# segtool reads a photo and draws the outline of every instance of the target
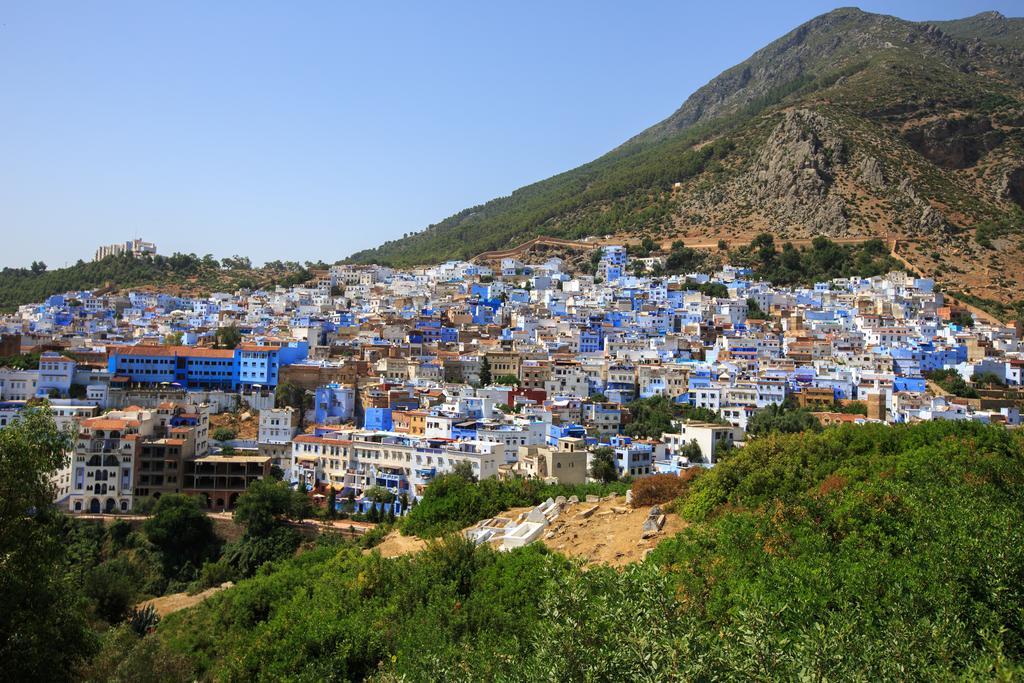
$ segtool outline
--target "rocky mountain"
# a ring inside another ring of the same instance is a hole
[[[350,261],[409,264],[470,257],[482,251],[511,246],[537,235],[577,238],[593,235],[629,239],[741,242],[766,229],[782,239],[802,239],[821,234],[846,240],[874,236],[894,240],[900,254],[916,269],[936,275],[948,287],[975,297],[1006,301],[1016,298],[1024,282],[1024,36],[1024,21],[989,12],[957,21],[916,22],[845,8],[817,17],[766,46],[693,93],[674,114],[595,161],[455,215],[410,236],[352,256]]]

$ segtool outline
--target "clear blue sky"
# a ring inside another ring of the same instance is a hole
[[[160,251],[248,255],[257,263],[275,259],[331,261],[425,226],[463,209],[595,158],[674,111],[693,90],[776,37],[836,5],[822,2],[406,2],[25,2],[0,5],[0,221],[4,236],[0,265],[15,267],[40,258],[52,267],[90,257],[97,245],[139,236],[157,242]],[[1011,16],[1023,13],[1020,2],[923,1],[862,3],[861,8],[917,20],[962,17],[993,8]]]

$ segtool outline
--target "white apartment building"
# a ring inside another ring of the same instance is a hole
[[[682,422],[680,426],[679,434],[671,433],[662,434],[662,440],[665,444],[668,455],[673,456],[679,455],[684,447],[692,441],[696,442],[700,448],[703,464],[712,464],[716,462],[719,449],[730,446],[737,441],[743,440],[744,431],[734,426],[714,423],[696,422]]]
[[[295,408],[287,407],[261,410],[259,416],[258,443],[277,444],[290,443],[297,430],[297,421]]]
[[[131,409],[123,411],[113,411],[103,416],[82,420],[71,465],[72,479],[68,501],[69,509],[74,512],[129,512],[132,508],[135,463],[137,458],[139,439],[152,434],[158,421],[150,410]]]
[[[317,485],[332,487],[341,492],[351,492],[357,496],[371,486],[381,486],[399,495],[405,494],[411,498],[420,498],[425,488],[436,476],[450,472],[461,463],[468,463],[477,479],[497,477],[499,466],[505,462],[505,444],[476,441],[460,441],[411,437],[400,433],[357,430],[325,435],[297,435],[292,442],[291,480],[310,491]]]
[[[21,370],[10,368],[1,368],[0,373],[0,400],[15,401],[25,401],[36,396],[39,378],[39,370]]]

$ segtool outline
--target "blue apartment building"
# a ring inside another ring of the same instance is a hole
[[[145,345],[111,348],[108,354],[108,370],[113,377],[136,384],[167,384],[189,389],[219,390],[231,391],[258,386],[271,389],[277,386],[280,367],[303,360],[308,352],[308,344],[304,342],[293,342],[282,346],[272,345],[241,344],[237,349],[216,349],[201,347],[162,345]]]
[[[602,255],[600,264],[605,280],[608,281],[616,280],[624,275],[627,261],[627,252],[624,246],[611,245],[602,247]]]

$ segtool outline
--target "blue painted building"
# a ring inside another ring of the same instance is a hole
[[[280,367],[305,359],[309,345],[305,342],[293,342],[285,345],[267,345],[243,344],[235,349],[214,349],[202,347],[159,345],[141,345],[112,349],[108,356],[108,370],[111,374],[137,384],[172,384],[188,389],[211,389],[232,390],[260,385],[265,388],[273,388],[277,386]]]
[[[332,383],[324,386],[317,387],[315,391],[314,410],[315,414],[314,419],[315,423],[320,424],[342,423],[352,419],[354,411],[355,392],[352,387]]]
[[[367,408],[365,411],[363,428],[378,431],[390,431],[393,429],[392,412],[391,408]]]
[[[549,446],[557,446],[560,438],[575,438],[586,439],[588,435],[584,426],[573,424],[548,424],[546,431],[546,441]]]
[[[627,262],[627,251],[624,246],[614,245],[611,245],[602,247],[602,256],[599,265],[606,281],[616,280],[624,275]]]

